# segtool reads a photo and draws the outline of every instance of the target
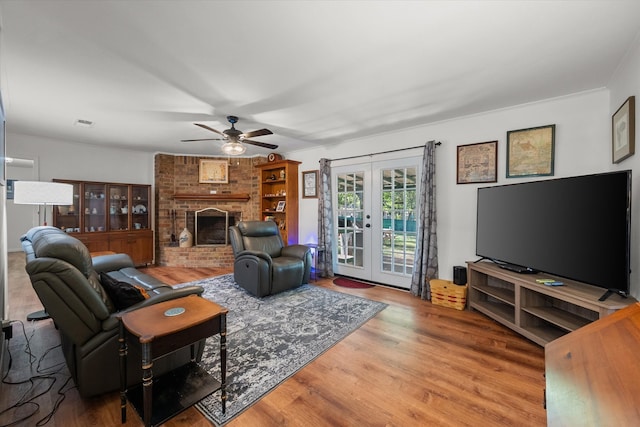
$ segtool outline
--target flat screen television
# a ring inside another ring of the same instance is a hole
[[[494,261],[500,266],[522,272],[542,272],[597,286],[625,296],[629,292],[630,284],[631,181],[632,175],[630,170],[479,188],[477,194],[476,255]]]

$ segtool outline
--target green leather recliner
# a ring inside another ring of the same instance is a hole
[[[86,246],[79,240],[55,227],[33,227],[21,239],[26,258],[26,270],[33,286],[46,311],[53,320],[59,333],[63,352],[68,368],[81,395],[88,397],[119,389],[119,323],[117,314],[161,302],[194,294],[199,295],[204,291],[200,286],[190,286],[176,289],[136,269],[129,256],[125,254],[104,255],[92,258]],[[113,303],[100,284],[99,272],[104,272],[119,281],[124,281],[146,288],[149,298],[117,313]],[[190,347],[186,347],[154,362],[154,377],[187,363],[191,360]],[[127,359],[128,386],[142,382],[141,359],[130,344],[130,355]],[[201,358],[204,340],[196,345],[197,361]]]
[[[234,255],[234,278],[237,284],[250,293],[256,296],[261,297],[277,293],[300,286],[309,282],[311,267],[311,253],[310,248],[304,245],[295,245],[285,246],[276,223],[272,221],[241,221],[235,226],[229,227],[229,235]]]

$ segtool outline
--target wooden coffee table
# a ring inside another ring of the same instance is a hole
[[[163,302],[120,315],[120,371],[121,393],[121,415],[122,423],[126,423],[126,407],[128,398],[147,426],[157,426],[217,390],[221,390],[222,413],[225,413],[226,397],[226,319],[227,309],[198,296],[193,295]],[[220,335],[221,381],[217,381],[196,363],[195,343],[216,334]],[[152,369],[154,359],[189,345],[191,349],[191,362],[159,377],[154,379]],[[143,372],[142,383],[128,390],[126,368],[129,343],[140,346]]]

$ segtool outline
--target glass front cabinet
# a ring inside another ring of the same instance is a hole
[[[60,180],[55,178],[54,182],[63,182],[73,185],[73,204],[68,206],[58,206],[54,207],[53,225],[71,234],[83,242],[92,253],[106,252],[125,253],[129,254],[136,265],[153,263],[153,235],[150,212],[150,185]]]

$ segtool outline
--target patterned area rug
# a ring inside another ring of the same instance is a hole
[[[205,290],[203,296],[229,309],[227,320],[227,397],[226,414],[222,415],[219,391],[200,401],[196,406],[206,417],[220,427],[235,417],[277,386],[385,308],[386,304],[310,285],[305,285],[289,291],[260,299],[253,297],[235,284],[232,273],[187,284],[202,286]],[[216,378],[220,379],[219,338],[208,338],[201,365]]]

